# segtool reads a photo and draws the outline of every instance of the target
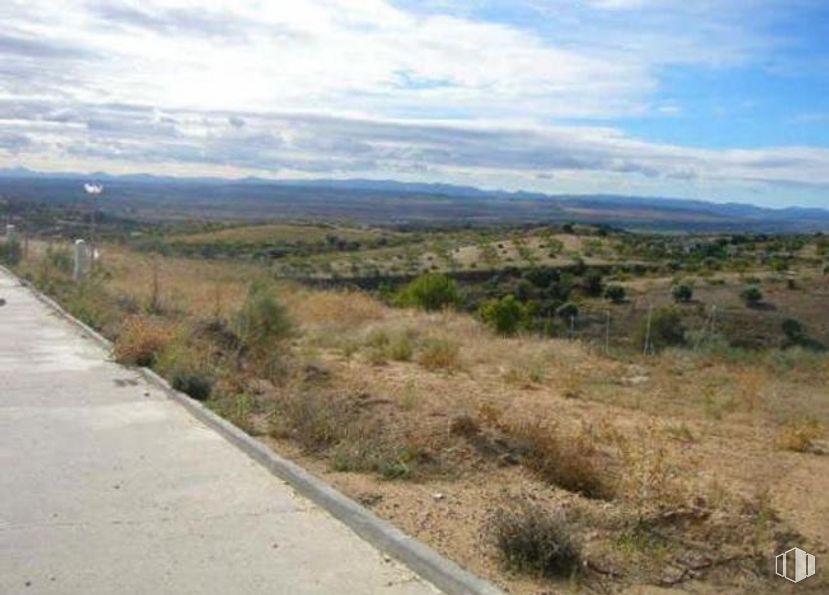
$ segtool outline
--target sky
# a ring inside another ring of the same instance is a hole
[[[281,178],[367,178],[456,183],[481,187],[572,194],[608,193],[746,202],[767,206],[829,206],[829,2],[821,0],[441,0],[1,0],[0,19],[0,168],[21,166],[37,170]]]

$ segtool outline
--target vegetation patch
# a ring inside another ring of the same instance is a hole
[[[510,571],[548,578],[564,578],[572,576],[579,570],[582,557],[580,549],[572,535],[573,529],[563,512],[547,510],[538,505],[524,503],[516,507],[498,509],[488,521],[487,532],[505,567]]]

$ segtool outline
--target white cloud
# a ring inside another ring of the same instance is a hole
[[[642,142],[611,128],[554,125],[556,121],[647,114],[678,115],[682,106],[652,99],[665,65],[725,66],[743,63],[769,40],[742,30],[740,9],[711,0],[600,0],[578,3],[567,0],[529,0],[519,5],[535,17],[530,25],[505,18],[496,23],[428,2],[430,10],[406,10],[384,0],[308,0],[293,2],[253,0],[171,0],[56,2],[49,0],[5,0],[0,8],[0,56],[9,58],[0,69],[0,161],[57,169],[87,165],[89,169],[107,169],[287,175],[391,175],[453,179],[470,183],[489,180],[502,185],[544,184],[553,191],[565,184],[609,191],[621,186],[679,188],[682,184],[722,182],[723,192],[746,185],[782,184],[829,188],[829,160],[824,149],[701,150]],[[645,9],[669,4],[672,17]],[[740,0],[742,10],[769,1]],[[624,18],[636,14],[635,28]]]

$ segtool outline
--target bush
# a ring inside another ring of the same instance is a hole
[[[178,370],[173,373],[172,379],[171,383],[174,389],[184,393],[196,400],[203,401],[209,398],[212,392],[213,386],[213,379],[204,373]]]
[[[5,242],[4,244],[0,244],[0,262],[10,266],[17,266],[22,258],[22,248],[20,242],[15,238]]]
[[[516,510],[501,509],[494,514],[487,524],[487,531],[505,566],[512,571],[542,576],[547,578],[568,577],[578,570],[581,556],[579,550],[570,537],[566,517],[560,513],[552,513],[536,505],[524,504]]]
[[[797,319],[787,318],[782,322],[781,327],[789,342],[796,343],[805,337],[805,328]]]
[[[649,347],[654,351],[660,351],[668,347],[685,345],[686,339],[686,329],[683,323],[681,312],[671,307],[663,307],[655,310],[652,315],[650,326],[650,342]],[[644,347],[647,336],[647,319],[641,321],[637,334],[637,342]]]
[[[519,302],[514,295],[509,295],[499,299],[495,299],[485,302],[480,309],[480,314],[484,322],[500,334],[505,335],[513,335],[523,326],[527,323],[529,317],[526,307]]]
[[[257,282],[253,284],[244,303],[235,318],[235,331],[244,346],[255,355],[266,355],[284,340],[292,335],[294,326],[284,307],[275,297],[273,288],[270,284]]]
[[[619,304],[624,302],[626,298],[626,292],[624,287],[620,285],[609,285],[605,290],[605,297],[613,303],[615,304]]]
[[[73,273],[74,266],[74,260],[71,252],[69,249],[49,246],[46,252],[46,262],[59,271],[68,275]]]
[[[567,320],[578,316],[579,312],[579,308],[576,304],[571,302],[567,302],[556,309],[556,316],[562,319]]]
[[[755,306],[760,303],[763,299],[763,295],[759,288],[755,286],[749,286],[742,291],[740,295],[741,299],[745,302],[746,305],[750,307]]]
[[[691,285],[687,284],[681,284],[673,287],[672,290],[672,295],[675,301],[679,303],[687,303],[691,301],[693,297],[693,289]]]
[[[116,360],[121,363],[148,367],[154,364],[158,355],[170,342],[172,335],[168,329],[150,319],[138,316],[132,316],[126,320],[115,342],[114,353]]]
[[[603,276],[600,270],[594,269],[589,269],[585,275],[583,280],[582,287],[586,294],[593,297],[598,297],[602,295],[604,287],[603,282]]]
[[[417,307],[429,311],[439,310],[444,308],[458,305],[461,300],[457,285],[449,276],[441,273],[427,273],[416,278],[400,290],[394,301],[395,305],[406,307]]]

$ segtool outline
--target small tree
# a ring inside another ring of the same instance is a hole
[[[613,303],[615,304],[619,304],[624,302],[626,298],[626,292],[623,286],[619,285],[609,285],[605,290],[605,297]]]
[[[589,295],[593,297],[601,296],[604,288],[603,281],[603,276],[600,270],[594,269],[589,269],[585,275],[582,286],[585,292]]]
[[[741,292],[740,296],[747,306],[752,307],[758,305],[763,299],[763,295],[759,288],[755,286],[748,286]]]
[[[449,276],[441,273],[427,273],[414,279],[399,292],[394,301],[396,305],[406,307],[417,307],[429,311],[433,311],[459,304],[461,300],[457,285]]]
[[[692,286],[686,283],[675,285],[672,290],[672,295],[675,301],[679,303],[687,303],[691,301],[693,297],[693,290]]]
[[[781,327],[789,342],[796,343],[803,339],[805,335],[805,328],[797,319],[787,318],[782,322]]]
[[[567,302],[556,309],[556,315],[560,318],[566,320],[570,320],[570,319],[578,316],[579,312],[579,308],[575,303],[571,302]]]
[[[657,308],[653,313],[650,324],[650,334],[649,343],[653,350],[659,351],[667,347],[684,345],[686,331],[680,310],[673,307]],[[637,342],[644,346],[648,333],[648,328],[647,320],[643,320],[637,331]]]
[[[22,257],[22,250],[20,242],[17,238],[9,240],[3,244],[0,244],[0,261],[10,266],[16,266],[20,261]]]
[[[234,329],[245,347],[256,356],[263,356],[271,352],[282,341],[293,334],[294,326],[285,308],[278,300],[271,284],[267,282],[255,282],[251,287],[247,297],[240,310],[236,315]]]
[[[513,335],[523,326],[528,322],[529,314],[526,307],[513,295],[508,295],[500,299],[495,299],[488,301],[481,306],[480,313],[483,320],[498,333],[504,335]]]

